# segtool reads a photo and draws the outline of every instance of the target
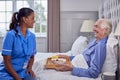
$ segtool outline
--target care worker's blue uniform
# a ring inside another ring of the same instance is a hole
[[[20,30],[20,28],[21,27],[17,26],[18,33],[17,33],[13,30],[12,30],[8,32],[7,33],[3,40],[2,49],[2,55],[6,55],[11,56],[11,63],[14,69],[18,74],[21,78],[25,78],[27,75],[26,70],[28,61],[30,60],[30,57],[36,54],[36,42],[35,35],[28,30],[27,29],[26,36],[26,37],[23,36]],[[5,68],[5,66],[3,62],[3,60],[1,64],[0,62],[0,80],[14,80],[12,76],[9,74]]]

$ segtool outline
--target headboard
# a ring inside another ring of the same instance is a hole
[[[112,27],[113,25],[112,29],[112,32],[114,32],[118,23],[120,20],[120,0],[100,0],[102,1],[101,5],[99,9],[99,18],[100,18],[110,19],[112,22]],[[120,74],[120,35],[119,37],[116,38],[119,39],[119,41],[118,50],[119,50],[117,54],[118,56],[116,57],[118,57],[117,61],[118,61],[117,77],[117,79],[115,80],[120,80],[120,76],[119,78]]]

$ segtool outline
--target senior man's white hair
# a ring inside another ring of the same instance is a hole
[[[100,25],[101,28],[107,28],[108,29],[108,33],[107,31],[108,35],[110,34],[112,29],[112,25],[111,20],[107,19],[98,19],[97,21]]]

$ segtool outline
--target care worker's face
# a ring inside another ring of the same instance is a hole
[[[33,28],[33,26],[35,22],[34,18],[35,16],[33,11],[30,15],[30,17],[29,15],[26,19],[26,24],[28,27],[29,28]]]

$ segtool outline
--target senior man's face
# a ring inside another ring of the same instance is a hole
[[[106,28],[101,28],[100,26],[102,22],[103,21],[97,21],[95,24],[93,29],[95,38],[98,40],[99,40],[105,37],[107,31]]]

